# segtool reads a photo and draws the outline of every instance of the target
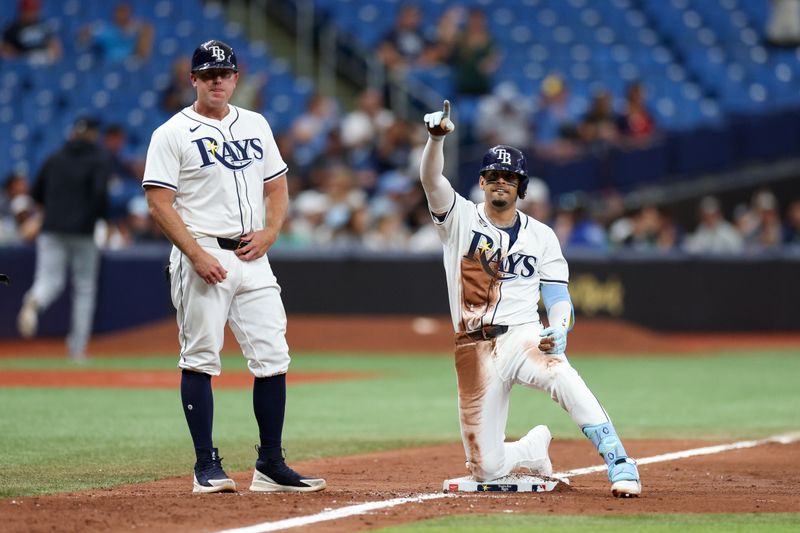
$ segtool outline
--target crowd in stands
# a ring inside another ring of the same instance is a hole
[[[102,61],[112,63],[118,63],[132,58],[139,61],[146,61],[151,55],[153,43],[153,29],[150,23],[138,19],[134,16],[130,5],[126,3],[120,3],[115,6],[111,21],[99,20],[81,28],[79,35],[79,42],[82,46],[90,48],[96,57]]]
[[[404,4],[400,8],[393,28],[383,37],[377,51],[378,57],[392,76],[398,79],[403,77],[408,69],[418,67],[452,66],[454,75],[454,90],[461,95],[478,96],[490,93],[492,86],[492,76],[499,66],[500,51],[489,30],[486,13],[478,8],[468,9],[458,4],[453,5],[443,12],[431,32],[426,32],[421,9],[416,4]]]
[[[431,34],[425,32],[420,8],[412,3],[400,7],[395,26],[383,37],[377,55],[393,78],[402,79],[409,69],[445,66],[452,71],[454,94],[450,96],[458,109],[471,110],[464,115],[460,135],[463,142],[487,145],[502,143],[520,147],[541,160],[557,162],[576,158],[588,153],[601,155],[612,147],[631,149],[647,147],[658,138],[657,124],[646,103],[645,85],[640,82],[631,82],[622,96],[600,89],[589,98],[571,93],[566,79],[556,72],[542,79],[538,93],[520,89],[512,82],[494,83],[493,76],[497,70],[503,53],[489,31],[486,13],[480,8],[467,9],[457,3],[444,11]]]
[[[150,23],[135,18],[129,3],[121,2],[115,6],[112,19],[94,21],[79,30],[78,43],[80,47],[89,49],[100,60],[111,62],[121,62],[129,58],[145,61],[150,57],[153,45],[153,29]],[[0,56],[4,58],[23,58],[33,65],[44,66],[55,64],[61,59],[63,48],[58,33],[58,21],[51,19],[44,19],[41,14],[41,0],[19,0],[16,19],[3,30],[2,42],[0,46]]]
[[[41,8],[39,0],[19,0],[17,17],[11,24],[4,28],[0,45],[0,57],[8,59],[23,58],[33,65],[42,66],[55,64],[62,56],[62,46],[57,31],[57,23],[52,20],[46,20],[41,17]]]
[[[419,157],[425,138],[424,130],[404,123],[382,108],[373,109],[375,93],[369,91],[362,96],[362,106],[316,133],[336,140],[317,153],[308,148],[314,144],[303,127],[293,128],[279,139],[290,169],[289,178],[291,194],[290,214],[275,247],[281,249],[351,250],[356,249],[391,252],[440,250],[440,245],[417,178]],[[708,195],[699,200],[695,219],[678,222],[664,207],[650,203],[632,212],[626,211],[620,196],[609,195],[600,210],[580,191],[551,200],[546,183],[533,176],[525,200],[520,201],[520,210],[552,226],[565,250],[590,250],[598,252],[629,250],[656,253],[679,251],[700,254],[752,254],[789,245],[800,250],[800,199],[786,199],[783,205],[769,189],[759,189],[748,203],[737,204],[726,214],[718,198]],[[142,161],[127,160],[122,149],[124,130],[113,124],[105,128],[102,143],[113,162],[113,173],[109,186],[109,223],[96,236],[106,248],[119,248],[138,243],[163,241],[164,237],[149,218],[145,199],[139,192]],[[41,216],[29,194],[30,177],[14,173],[5,178],[0,196],[0,245],[30,242],[38,232]],[[481,191],[476,187],[470,195],[475,202],[482,201]],[[315,117],[314,109],[330,104],[316,102],[308,112]],[[295,158],[297,146],[303,148],[301,160]]]
[[[549,200],[546,185],[539,180],[534,180],[529,189],[529,197],[522,202],[521,210],[549,224],[555,231],[563,248],[569,250],[605,252],[617,250],[626,250],[651,253],[685,252],[691,254],[755,254],[784,247],[800,250],[800,199],[793,199],[781,207],[775,194],[767,188],[757,189],[750,201],[734,205],[727,216],[719,199],[713,195],[706,195],[697,202],[696,215],[685,221],[677,221],[668,208],[650,203],[628,212],[624,208],[620,197],[613,196],[606,198],[601,209],[592,209],[586,197],[580,193],[564,194],[553,206]]]
[[[382,90],[367,88],[359,95],[355,109],[345,111],[338,101],[323,94],[312,94],[305,109],[288,127],[274,134],[289,169],[290,213],[275,248],[283,249],[363,249],[379,251],[437,251],[441,249],[418,178],[420,157],[427,135],[421,120],[411,123],[385,106]],[[571,94],[565,80],[556,73],[544,78],[535,95],[522,93],[514,84],[491,85],[499,52],[488,30],[483,11],[452,6],[441,17],[432,36],[422,33],[419,9],[411,4],[401,7],[396,24],[377,51],[389,70],[399,71],[415,64],[451,64],[455,70],[457,97],[476,99],[475,118],[471,124],[457,124],[485,148],[497,144],[511,144],[534,157],[567,159],[584,152],[601,152],[613,146],[636,148],[658,139],[658,127],[647,108],[643,84],[631,83],[625,95],[597,92],[586,107]],[[727,213],[714,195],[700,199],[695,220],[676,220],[662,205],[646,205],[632,213],[625,210],[620,194],[607,191],[601,210],[580,191],[551,199],[546,182],[533,177],[520,209],[553,227],[564,248],[606,251],[625,249],[659,253],[680,250],[692,253],[752,253],[785,245],[800,247],[800,198],[778,198],[767,189],[759,190],[748,204],[738,205]],[[107,223],[96,236],[104,247],[117,248],[165,239],[150,219],[140,185],[143,171],[142,155],[129,152],[124,124],[103,124],[101,143],[113,162]],[[110,21],[91,23],[80,32],[81,43],[109,62],[131,57],[144,62],[152,55],[153,35],[149,22],[135,19],[126,3],[118,4]],[[57,61],[62,48],[52,27],[39,19],[37,0],[20,0],[20,17],[3,32],[2,55],[27,54],[39,65]],[[0,198],[0,244],[28,242],[35,238],[41,218],[27,191],[35,177],[13,172],[3,180]],[[172,66],[172,81],[160,96],[161,109],[171,114],[193,103],[195,93],[189,81],[189,58],[179,58]],[[246,57],[241,58],[241,79],[232,103],[257,110],[263,109],[262,90],[270,82],[263,73],[246,70]],[[476,184],[478,175],[449,177]],[[474,201],[483,199],[473,191]]]

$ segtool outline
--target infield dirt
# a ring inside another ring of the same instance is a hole
[[[326,510],[365,502],[439,492],[443,479],[463,475],[463,451],[458,444],[355,456],[329,458],[293,464],[299,471],[324,476],[330,486],[323,492],[307,494],[275,494],[251,493],[247,489],[253,471],[230,473],[240,490],[235,494],[192,495],[191,476],[100,490],[40,497],[28,497],[0,500],[0,513],[5,531],[118,531],[140,530],[166,532],[212,531],[316,514]],[[770,444],[757,448],[641,466],[644,493],[641,498],[625,500],[612,498],[604,472],[572,478],[571,488],[542,494],[486,493],[466,494],[380,510],[368,514],[309,526],[306,531],[338,532],[359,531],[446,515],[504,513],[539,515],[566,514],[699,513],[800,512],[800,468],[796,459],[800,454],[800,442],[788,445]],[[556,469],[562,470],[598,464],[599,460],[587,441],[557,440],[552,443],[551,454]],[[716,444],[712,442],[629,440],[625,443],[633,455],[640,457]]]

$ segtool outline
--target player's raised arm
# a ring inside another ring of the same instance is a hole
[[[456,129],[450,118],[450,101],[444,100],[443,110],[426,114],[424,120],[429,133],[429,137],[422,155],[420,167],[420,178],[427,197],[430,210],[434,213],[445,213],[453,203],[454,190],[448,181],[443,175],[444,162],[443,145],[444,137]]]

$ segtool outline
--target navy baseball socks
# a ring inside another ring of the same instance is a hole
[[[234,481],[228,477],[222,468],[217,448],[212,447],[212,428],[214,404],[211,383],[211,376],[207,374],[183,370],[181,382],[181,397],[183,409],[194,445],[197,459],[194,468],[193,493],[202,493],[232,492],[236,490]]]
[[[263,447],[256,446],[259,458],[257,459],[250,490],[256,492],[313,492],[325,489],[327,485],[325,479],[302,475],[292,469],[287,465],[281,452],[269,451]]]
[[[313,492],[327,488],[325,479],[304,476],[296,472],[286,465],[281,446],[286,397],[286,374],[278,375],[254,379],[253,396],[254,413],[259,427],[261,446],[256,446],[258,456],[250,490],[258,492]]]
[[[639,474],[635,461],[628,456],[611,422],[601,424],[582,427],[582,431],[592,442],[608,466],[608,478],[612,484],[611,490],[614,497],[638,497],[641,493],[641,486]]]

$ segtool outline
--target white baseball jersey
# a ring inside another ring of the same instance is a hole
[[[423,151],[420,176],[444,251],[444,263],[455,335],[455,362],[457,378],[459,419],[467,467],[478,482],[499,479],[521,466],[547,476],[553,473],[548,455],[550,431],[538,425],[517,441],[506,443],[506,426],[512,387],[517,384],[544,391],[564,408],[579,428],[603,427],[605,431],[613,431],[608,415],[564,354],[542,352],[543,325],[538,318],[539,284],[568,284],[568,267],[555,234],[549,227],[518,211],[513,229],[505,230],[493,225],[486,213],[486,203],[476,204],[457,194],[441,173],[444,164],[441,139],[430,137]],[[429,129],[438,124],[439,114],[429,115],[425,118]],[[481,331],[482,335],[469,334],[489,325],[508,326]],[[552,306],[553,316],[560,314]],[[450,105],[445,103],[445,114]]]
[[[230,250],[221,249],[213,237],[235,238],[265,228],[264,183],[285,174],[287,167],[279,153],[270,126],[262,115],[231,105],[229,114],[219,121],[196,114],[190,106],[176,114],[153,133],[147,156],[143,185],[167,188],[175,191],[174,207],[189,231],[208,252],[216,258],[228,274],[223,282],[210,286],[197,274],[188,258],[174,245],[170,258],[171,297],[176,310],[181,348],[179,368],[219,376],[221,369],[219,353],[224,342],[224,326],[227,321],[239,342],[251,372],[259,378],[287,372],[290,359],[285,337],[286,319],[278,284],[266,255],[251,261],[242,261]]]
[[[285,174],[288,169],[280,154],[271,129],[265,118],[257,113],[231,105],[230,112],[220,121],[204,117],[188,107],[177,113],[153,133],[147,154],[143,185],[168,188],[176,192],[174,207],[192,235],[196,237],[208,236],[233,238],[265,228],[264,183]]]
[[[434,217],[440,238],[444,246],[444,260],[452,319],[456,331],[474,331],[486,325],[504,325],[513,326],[538,321],[539,284],[544,283],[568,284],[568,264],[563,256],[556,236],[551,228],[519,211],[520,227],[517,239],[509,249],[509,234],[493,225],[485,213],[485,203],[475,204],[454,192],[455,200],[442,222]]]
[[[563,354],[544,354],[538,348],[542,328],[538,313],[539,283],[568,284],[568,267],[555,234],[548,226],[518,211],[520,225],[516,241],[511,246],[509,234],[493,225],[486,215],[484,203],[476,204],[455,193],[453,204],[442,220],[434,219],[444,247],[444,259],[451,310],[456,335],[456,366],[458,382],[460,427],[468,467],[477,480],[489,480],[504,476],[519,466],[546,464],[548,437],[536,437],[537,429],[516,442],[505,442],[505,431],[512,384],[520,384],[546,391],[567,411],[579,427],[608,421],[605,411]],[[476,343],[463,333],[476,330],[487,325],[509,325],[507,333],[486,341]],[[550,467],[538,471],[546,475],[552,474]]]

